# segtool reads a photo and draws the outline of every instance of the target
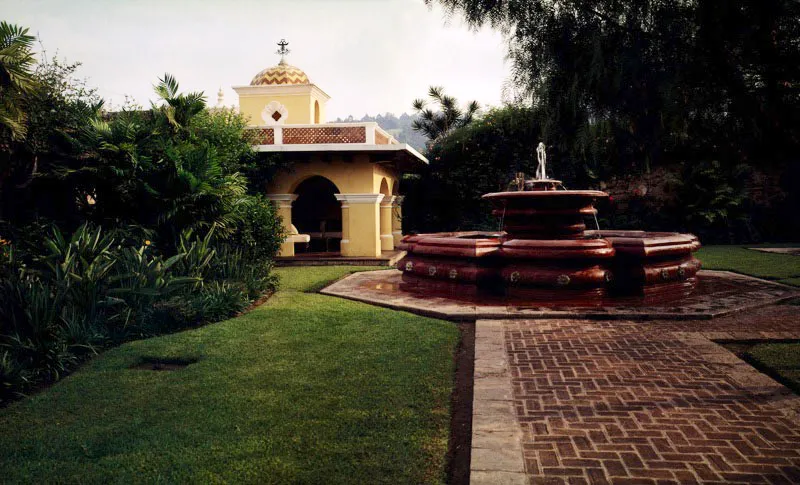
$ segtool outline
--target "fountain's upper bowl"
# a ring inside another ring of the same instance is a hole
[[[483,198],[489,200],[496,208],[527,207],[540,207],[587,209],[592,208],[596,201],[608,198],[608,194],[604,192],[595,190],[526,190],[524,191],[509,191],[484,194]]]
[[[544,190],[540,191],[512,191],[488,193],[481,197],[489,200],[500,199],[525,199],[532,198],[536,199],[549,198],[579,198],[600,199],[607,198],[608,194],[604,192],[596,190],[567,190],[547,191]]]

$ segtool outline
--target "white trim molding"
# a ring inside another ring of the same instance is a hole
[[[349,204],[375,204],[380,202],[384,198],[384,194],[362,193],[351,193],[349,194],[334,194],[337,200],[341,202],[346,202]]]
[[[277,207],[282,208],[291,208],[292,204],[299,196],[295,194],[264,194],[268,199],[276,203]]]
[[[407,144],[383,145],[372,145],[349,143],[342,143],[336,144],[330,143],[328,144],[295,144],[285,145],[281,144],[269,145],[254,145],[253,149],[258,152],[370,152],[379,153],[406,152],[411,157],[427,165],[429,160]],[[292,127],[292,125],[284,125],[284,127]]]
[[[395,200],[396,196],[386,196],[382,201],[381,203],[381,207],[389,208],[393,207],[393,204]]]
[[[317,96],[321,101],[325,102],[329,100],[330,96],[319,88],[316,84],[305,84],[289,85],[285,84],[273,85],[259,85],[233,86],[232,89],[238,94],[240,98],[244,97],[261,96],[265,95],[292,96],[313,94]]]

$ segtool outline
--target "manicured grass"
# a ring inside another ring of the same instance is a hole
[[[307,292],[356,269],[344,267],[279,268],[285,286],[265,304],[244,316],[190,331],[130,343],[108,351],[51,388],[0,410],[0,481],[7,483],[153,483],[442,483],[449,428],[449,400],[453,379],[453,353],[458,340],[458,328],[450,323]],[[187,358],[199,358],[199,362],[177,371],[153,371],[129,369],[145,358]]]
[[[800,392],[800,343],[763,343],[755,346],[747,350],[746,355],[756,366],[769,370],[783,381],[787,386],[791,388],[796,392]]]
[[[785,284],[800,286],[800,256],[767,253],[746,249],[754,246],[705,246],[698,251],[696,257],[702,261],[704,269],[724,270],[737,272],[766,279],[776,280]]]

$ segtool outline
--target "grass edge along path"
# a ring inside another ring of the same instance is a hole
[[[760,246],[767,247],[777,247],[781,245],[763,244],[738,246],[732,245],[714,245],[702,247],[695,255],[702,263],[704,269],[731,271],[794,286],[800,286],[800,256],[761,252],[747,248]]]
[[[128,343],[103,353],[51,388],[0,410],[0,476],[4,483],[151,483],[442,483],[449,432],[449,409],[453,378],[453,356],[459,337],[455,324],[313,293],[324,283],[365,268],[342,267],[278,268],[283,287],[265,304],[238,318],[179,333]],[[129,368],[148,358],[199,358],[198,362],[178,371],[148,371]]]

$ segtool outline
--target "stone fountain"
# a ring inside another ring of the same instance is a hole
[[[502,231],[495,232],[469,232],[418,234],[404,237],[399,247],[408,253],[398,264],[407,285],[471,295],[481,291],[538,301],[561,300],[606,300],[616,295],[636,295],[659,298],[679,297],[692,292],[701,263],[691,254],[701,246],[695,235],[678,233],[587,229],[586,220],[597,222],[595,203],[608,197],[607,193],[594,190],[567,190],[560,181],[547,178],[545,146],[540,143],[537,149],[538,165],[535,179],[527,180],[519,173],[507,191],[483,195],[493,206],[493,214],[501,220]]]

